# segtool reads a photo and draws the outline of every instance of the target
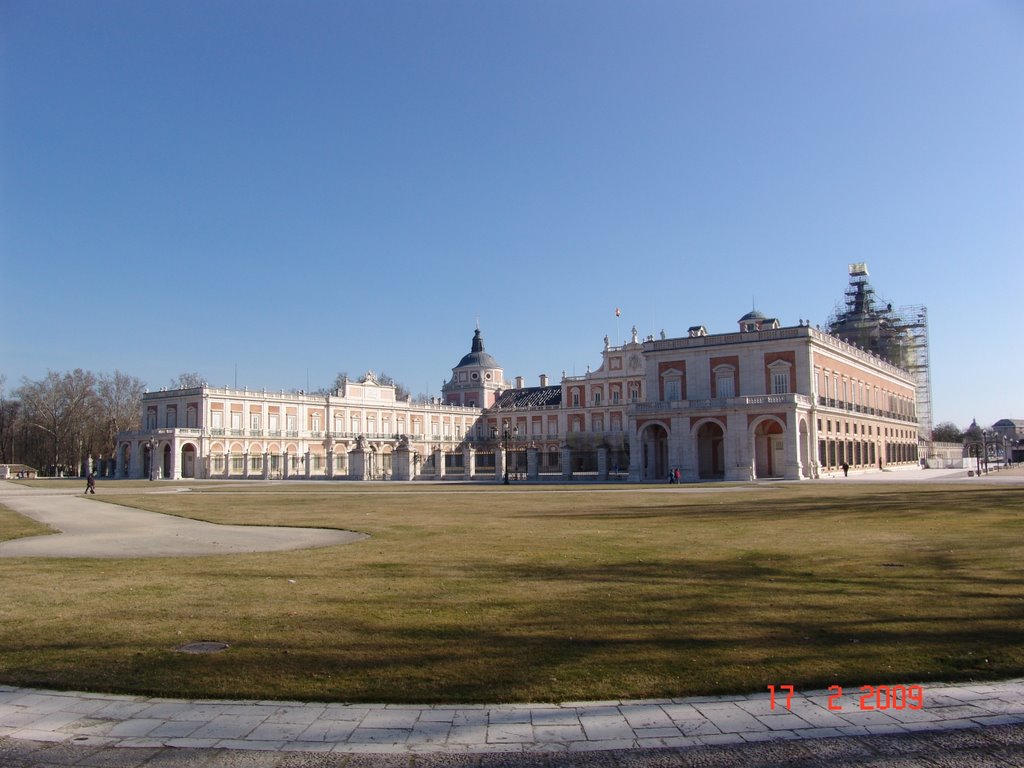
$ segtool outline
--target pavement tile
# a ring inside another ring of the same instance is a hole
[[[623,705],[619,710],[632,728],[667,728],[674,727],[672,720],[666,712],[659,706],[629,705]]]
[[[488,717],[489,723],[493,725],[506,724],[530,724],[532,720],[532,714],[530,709],[509,709],[503,708],[490,710]]]
[[[361,720],[360,728],[381,729],[408,729],[413,727],[419,717],[419,710],[401,709],[371,711]]]
[[[542,709],[531,711],[531,721],[534,726],[549,725],[556,725],[567,726],[572,725],[579,726],[579,716],[575,709]]]
[[[554,725],[548,724],[538,725],[534,724],[534,739],[538,742],[561,742],[580,741],[586,739],[586,735],[581,725],[578,722],[574,725]]]
[[[737,733],[745,731],[755,731],[760,730],[764,727],[757,719],[740,708],[735,702],[730,703],[715,703],[697,704],[696,708],[723,733]]]
[[[635,738],[633,729],[622,715],[618,714],[614,716],[598,716],[592,717],[585,715],[581,716],[579,721],[585,733],[586,740],[594,741],[631,739]]]
[[[369,728],[361,726],[353,731],[345,741],[345,745],[372,744],[382,745],[387,744],[404,745],[408,738],[410,729],[386,728]]]
[[[533,726],[529,724],[511,723],[504,723],[500,724],[493,724],[488,727],[486,740],[488,744],[501,743],[517,743],[530,742],[534,741]]]
[[[475,744],[486,743],[488,730],[487,724],[469,724],[465,725],[453,725],[446,740],[448,744]]]
[[[219,715],[202,726],[193,733],[192,737],[198,739],[210,739],[221,740],[243,738],[263,722],[264,718],[260,717],[250,717],[235,715]]]
[[[421,721],[416,723],[409,734],[407,743],[443,743],[447,740],[452,728],[450,723],[442,721]]]
[[[635,739],[625,738],[619,739],[598,739],[569,743],[569,752],[605,751],[634,749],[636,745]]]
[[[299,734],[298,740],[318,742],[341,742],[347,740],[357,727],[357,723],[350,721],[339,721],[321,720],[311,724]]]
[[[287,723],[281,722],[269,723],[265,721],[248,734],[246,740],[253,740],[280,741],[286,742],[298,739],[309,726],[305,723]]]
[[[115,737],[138,737],[149,736],[152,731],[165,724],[165,720],[145,718],[137,718],[118,722],[106,732],[108,736]]]
[[[668,727],[635,728],[634,732],[638,742],[647,739],[656,739],[673,738],[683,735],[676,726]]]

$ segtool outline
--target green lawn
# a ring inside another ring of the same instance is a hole
[[[216,522],[333,527],[370,533],[359,543],[299,552],[154,560],[0,560],[0,683],[183,696],[402,702],[554,701],[662,697],[764,690],[767,684],[793,684],[799,689],[895,682],[1003,678],[1024,675],[1024,518],[1020,488],[806,483],[737,488],[589,488],[382,486],[340,484],[204,486],[190,493],[116,496],[112,501]],[[221,640],[232,646],[223,654],[199,657],[173,652],[176,645],[193,640]]]

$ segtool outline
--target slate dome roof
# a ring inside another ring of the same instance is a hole
[[[755,309],[752,310],[739,319],[739,322],[742,322],[752,320],[763,320],[767,319],[765,315],[759,311]]]
[[[501,368],[499,364],[489,353],[485,352],[480,330],[478,328],[475,332],[472,343],[471,351],[461,359],[456,368],[460,368],[468,366],[494,368]]]

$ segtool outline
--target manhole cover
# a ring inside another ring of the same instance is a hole
[[[175,649],[176,651],[185,653],[196,654],[204,654],[217,653],[225,650],[230,647],[227,643],[212,641],[199,641],[184,644]]]

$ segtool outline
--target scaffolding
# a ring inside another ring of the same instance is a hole
[[[849,285],[845,293],[845,301],[837,305],[827,322],[829,333],[866,350],[908,372],[914,381],[916,388],[916,409],[919,439],[930,442],[933,423],[927,313],[925,305],[912,305],[895,308],[889,303],[878,297],[869,281],[866,263],[849,264]]]

